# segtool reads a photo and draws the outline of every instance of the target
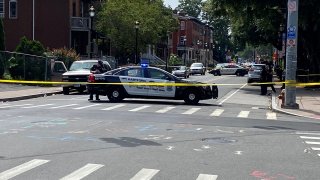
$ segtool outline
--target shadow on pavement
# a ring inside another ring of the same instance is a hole
[[[120,137],[118,138],[99,138],[103,141],[108,142],[106,143],[111,143],[116,144],[123,147],[129,147],[146,146],[162,146],[161,144],[151,141],[147,140],[143,140],[135,138],[129,137]]]
[[[278,126],[253,126],[253,128],[261,129],[268,130],[294,130],[296,129],[284,127]]]

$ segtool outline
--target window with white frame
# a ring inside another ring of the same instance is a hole
[[[0,17],[4,17],[5,10],[4,12],[5,9],[4,6],[4,0],[0,0]]]
[[[17,0],[10,0],[9,3],[9,18],[16,19],[17,17]]]

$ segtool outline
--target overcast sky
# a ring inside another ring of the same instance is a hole
[[[179,4],[178,0],[164,0],[164,2],[166,6],[169,5],[170,5],[172,9],[175,9],[178,5]]]

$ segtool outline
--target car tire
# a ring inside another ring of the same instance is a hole
[[[69,87],[63,87],[63,94],[65,95],[69,95],[70,91]]]
[[[241,76],[241,73],[240,72],[236,72],[236,76]]]
[[[216,72],[214,72],[214,76],[218,76],[218,73]]]
[[[199,95],[196,91],[192,90],[187,90],[189,91],[186,91],[184,99],[185,103],[190,105],[194,105],[198,104],[198,103],[200,99],[199,100]]]
[[[76,90],[81,94],[85,91],[85,88],[83,87],[81,87]]]
[[[107,95],[110,102],[119,102],[123,100],[124,99],[123,92],[120,88],[114,88],[112,89],[111,89]]]
[[[247,82],[248,83],[252,83],[253,82],[252,79],[248,79]]]

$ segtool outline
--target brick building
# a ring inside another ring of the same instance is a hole
[[[52,48],[60,48],[65,47],[74,49],[82,56],[88,56],[88,51],[91,37],[90,28],[89,8],[91,5],[100,2],[93,0],[0,0],[0,15],[3,19],[5,35],[5,40],[6,50],[10,51],[14,51],[22,36],[26,36],[28,39],[40,41],[45,47]],[[91,33],[96,35],[98,33]]]
[[[213,44],[212,27],[203,22],[196,18],[182,14],[174,14],[178,20],[180,25],[178,29],[169,36],[168,47],[170,54],[175,54],[179,56],[179,57],[183,59],[183,64],[189,65],[194,62],[202,62],[206,66],[213,64]]]

